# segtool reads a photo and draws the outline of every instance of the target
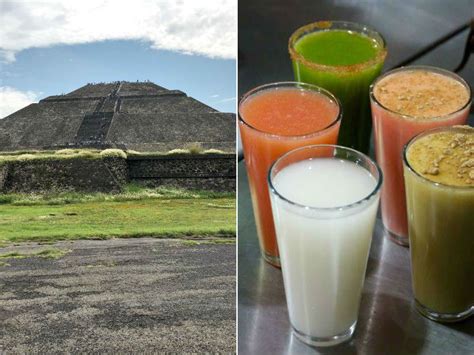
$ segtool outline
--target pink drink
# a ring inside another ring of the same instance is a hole
[[[405,144],[413,137],[419,133],[435,127],[457,125],[464,124],[467,120],[471,102],[471,93],[469,87],[463,79],[448,71],[432,67],[413,66],[390,71],[376,81],[371,88],[370,93],[376,153],[377,160],[384,174],[384,183],[382,189],[382,217],[384,226],[391,238],[396,242],[403,245],[408,245],[408,230],[405,192],[403,178],[402,152]]]

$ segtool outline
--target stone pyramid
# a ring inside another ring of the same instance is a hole
[[[111,147],[141,151],[167,151],[178,148],[185,148],[190,145],[198,143],[205,149],[213,148],[231,152],[235,150],[235,115],[231,113],[222,113],[188,96],[183,91],[166,89],[151,82],[121,82],[88,84],[65,95],[51,96],[28,106],[0,120],[0,151],[7,151],[37,149],[90,148],[101,149]]]

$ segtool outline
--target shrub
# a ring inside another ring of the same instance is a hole
[[[128,155],[137,156],[142,155],[142,153],[134,150],[128,150],[125,152],[127,155],[128,157]]]
[[[205,154],[225,154],[225,152],[221,150],[215,149],[208,149],[202,152]]]
[[[23,155],[19,155],[16,159],[19,161],[23,161],[36,159],[35,158],[37,157],[33,154],[21,154]]]
[[[43,151],[35,150],[18,150],[18,151],[0,152],[0,156],[10,155],[14,156],[12,155],[32,154],[35,154],[40,153]]]
[[[127,158],[127,155],[123,150],[119,149],[106,149],[100,152],[100,154],[101,157],[117,157],[125,159]]]
[[[89,159],[98,158],[99,156],[100,155],[96,153],[98,152],[94,152],[89,150],[81,150],[83,151],[78,151],[80,152],[76,154],[71,156],[71,157],[84,158]]]
[[[190,152],[189,150],[185,149],[172,149],[174,150],[170,150],[167,154],[171,154],[169,155],[176,154],[189,154]]]
[[[13,202],[13,197],[8,195],[4,195],[0,194],[0,205],[3,204],[8,204]]]
[[[7,162],[12,161],[16,159],[16,156],[2,155],[0,157],[0,165],[3,162]]]
[[[55,154],[62,155],[70,155],[78,153],[78,150],[72,149],[63,149],[56,151]]]
[[[126,151],[125,152],[129,158],[130,156],[141,157],[151,157],[162,156],[168,154],[167,152],[157,151],[149,151],[141,152],[133,150],[128,150]],[[187,150],[186,153],[188,153]]]
[[[188,153],[194,154],[198,154],[202,153],[204,149],[203,149],[202,145],[198,142],[194,142],[189,144],[184,147],[190,152]]]

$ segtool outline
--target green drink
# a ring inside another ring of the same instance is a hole
[[[474,289],[473,285],[474,263],[474,128],[466,126],[453,126],[426,131],[417,136],[407,144],[404,153],[404,173],[407,201],[413,290],[417,308],[421,314],[433,320],[443,322],[452,322],[462,320],[474,314]]]
[[[289,50],[293,65],[295,80],[318,85],[333,93],[340,101],[343,107],[344,117],[341,123],[338,144],[368,153],[370,143],[371,125],[369,102],[369,87],[373,81],[380,73],[387,53],[384,40],[381,35],[365,26],[352,23],[323,21],[314,23],[303,27],[294,32],[289,41]]]

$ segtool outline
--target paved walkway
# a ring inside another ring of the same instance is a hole
[[[67,352],[136,353],[165,351],[186,352],[235,352],[235,244],[206,244],[196,245],[185,241],[142,238],[93,241],[60,242],[53,245],[40,245],[32,244],[0,249],[0,254],[10,251],[30,251],[50,248],[71,249],[70,253],[57,260],[36,257],[8,260],[9,266],[0,266],[0,353],[63,353]]]

